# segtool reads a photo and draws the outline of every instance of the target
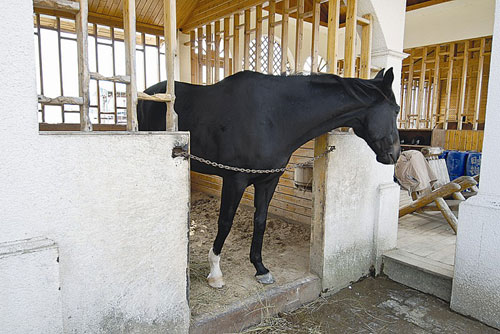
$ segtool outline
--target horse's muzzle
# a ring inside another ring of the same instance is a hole
[[[381,163],[386,164],[396,164],[401,152],[399,141],[394,143],[389,151],[382,155],[377,155],[376,160]]]

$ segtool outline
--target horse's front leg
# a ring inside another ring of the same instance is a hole
[[[254,184],[255,190],[254,207],[255,205],[254,222],[254,228],[250,254],[250,260],[255,267],[256,271],[256,277],[257,281],[263,284],[270,284],[274,283],[274,278],[267,268],[264,266],[261,255],[264,235],[269,205],[279,180],[280,174],[261,182]]]
[[[220,255],[224,243],[231,229],[234,217],[242,196],[248,184],[246,179],[243,177],[233,177],[235,178],[224,177],[223,182],[220,211],[218,221],[218,230],[216,238],[212,247],[209,252],[208,258],[210,266],[210,273],[207,278],[209,285],[215,288],[220,288],[224,286],[224,282],[222,272],[220,268]]]

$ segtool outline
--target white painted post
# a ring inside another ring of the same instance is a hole
[[[500,0],[496,0],[495,19],[492,50],[484,135],[480,185],[479,195],[470,198],[460,205],[456,247],[455,268],[451,301],[451,308],[458,312],[475,318],[491,326],[500,329],[500,194],[500,179],[498,175],[498,166],[500,162],[499,148],[500,138],[500,115],[498,111],[500,104],[500,96],[498,92],[500,88]]]

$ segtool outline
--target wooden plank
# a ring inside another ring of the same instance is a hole
[[[274,47],[275,33],[274,23],[275,23],[276,4],[276,0],[270,0],[269,2],[268,35],[268,64],[267,73],[270,74],[274,74],[273,71]]]
[[[196,32],[197,31],[194,30],[190,31],[190,52],[191,72],[191,83],[198,83],[197,75],[198,61],[198,56],[196,52],[195,53],[196,44],[195,46],[196,36]]]
[[[362,26],[361,48],[360,71],[360,78],[366,79],[370,79],[371,75],[371,60],[372,38],[372,14],[367,14],[362,16],[368,23]]]
[[[241,71],[241,65],[239,48],[240,40],[240,35],[239,31],[240,27],[240,13],[235,13],[233,19],[233,70],[234,68],[233,73],[237,73],[237,72]]]
[[[97,80],[108,81],[118,83],[129,84],[130,82],[130,76],[126,75],[124,76],[120,75],[110,76],[105,76],[99,73],[95,72],[90,72],[90,78],[93,79]]]
[[[249,50],[250,42],[250,25],[251,13],[250,9],[246,9],[245,12],[244,33],[244,63],[244,68],[245,70],[249,70],[249,64],[250,66],[249,60],[250,54]]]
[[[221,31],[220,20],[215,21],[215,37],[214,54],[215,52],[214,59],[214,71],[215,75],[214,78],[214,82],[216,82],[220,81],[220,53]]]
[[[230,63],[229,58],[230,38],[230,18],[225,18],[224,21],[224,77],[226,77],[230,75]]]
[[[295,55],[295,65],[294,69],[295,73],[301,72],[303,68],[302,57],[301,53],[303,45],[303,31],[304,21],[303,17],[304,9],[304,0],[297,0],[296,26]]]
[[[464,110],[465,104],[466,95],[467,75],[468,71],[469,51],[468,52],[469,45],[469,41],[464,41],[464,53],[462,67],[461,77],[460,81],[459,98],[459,102],[457,114],[458,122],[458,130],[462,130],[463,126],[463,117],[465,113],[465,108]]]
[[[175,87],[174,64],[177,46],[176,45],[176,33],[177,29],[176,22],[176,0],[164,0],[164,25],[165,47],[166,72],[167,82],[166,93],[169,94],[172,100],[167,103],[166,128],[167,131],[178,131],[178,117],[174,109],[175,97]]]
[[[419,84],[418,96],[417,109],[416,128],[419,129],[422,118],[423,108],[424,94],[424,90],[426,75],[426,66],[427,54],[428,50],[427,47],[424,47],[422,52],[423,52],[421,63],[420,71]]]
[[[483,78],[485,51],[486,38],[481,38],[479,54],[479,58],[478,69],[476,80],[476,87],[474,104],[474,108],[473,129],[478,130],[479,119],[480,111],[481,100],[482,86]]]
[[[81,3],[77,2],[65,0],[33,0],[33,5],[35,8],[55,10],[67,12],[74,14],[77,14],[80,10]]]
[[[158,102],[165,102],[165,103],[173,101],[172,96],[168,93],[159,93],[151,95],[149,95],[143,92],[137,92],[137,98],[141,100],[146,100]]]
[[[445,106],[444,125],[444,129],[448,129],[448,121],[450,109],[451,95],[452,86],[453,72],[454,61],[455,47],[455,43],[451,43],[450,46],[448,62],[448,70],[446,86],[446,95]]]
[[[204,40],[203,36],[204,36],[202,27],[201,27],[197,29],[198,47],[198,84],[202,84],[203,82],[203,40]]]
[[[212,41],[212,27],[211,23],[210,23],[205,26],[206,53],[205,60],[206,80],[206,84],[209,85],[213,84],[212,71],[213,42]]]
[[[137,100],[136,65],[136,31],[135,24],[136,20],[135,5],[135,0],[124,0],[123,5],[124,35],[125,41],[125,60],[126,74],[129,78],[131,83],[126,86],[127,106],[127,131],[138,131],[137,110]]]
[[[90,76],[89,72],[88,53],[88,0],[79,0],[80,10],[76,16],[77,43],[78,61],[79,92],[80,96],[84,101],[80,107],[80,129],[85,132],[92,131],[92,126],[89,114],[89,106],[90,102],[89,91]]]
[[[65,104],[74,105],[78,105],[82,106],[85,100],[81,97],[73,97],[61,96],[53,98],[50,98],[42,95],[38,95],[38,102],[42,104],[43,105],[67,105]]]
[[[313,0],[313,15],[312,30],[311,53],[311,72],[318,72],[318,52],[319,32],[320,18],[321,20],[320,14],[321,14],[320,10],[321,8],[319,0]]]
[[[327,49],[327,61],[329,69],[329,73],[337,74],[338,48],[338,36],[339,26],[340,8],[340,4],[341,0],[329,0],[328,4],[329,8],[328,15],[328,26]]]
[[[430,128],[434,130],[435,124],[440,120],[438,115],[440,111],[439,108],[439,100],[440,94],[439,96],[440,74],[440,47],[439,45],[435,47],[434,73],[433,80],[433,87],[432,106],[432,110],[430,114]]]
[[[282,0],[282,7],[283,11],[282,16],[281,41],[282,54],[281,59],[281,72],[284,73],[287,71],[288,55],[288,44],[289,22],[289,15],[288,11],[289,7],[289,0]]]
[[[356,48],[356,37],[357,15],[357,0],[348,0],[347,3],[346,21],[345,32],[345,48],[344,77],[355,77]]]
[[[256,42],[255,71],[258,72],[262,72],[261,63],[261,58],[262,36],[262,5],[258,5],[257,7],[256,5]]]

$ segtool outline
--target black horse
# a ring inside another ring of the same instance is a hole
[[[191,154],[226,165],[252,169],[272,169],[286,166],[293,152],[308,141],[338,127],[351,127],[358,136],[364,139],[376,154],[376,160],[384,164],[394,164],[399,157],[400,149],[396,120],[399,109],[391,87],[394,77],[392,68],[385,72],[381,70],[374,79],[343,78],[331,74],[275,76],[246,71],[237,73],[213,85],[205,86],[176,82],[175,89],[176,94],[175,109],[178,114],[179,130],[191,132]],[[223,179],[222,195],[218,226],[218,232],[209,256],[211,272],[208,278],[211,286],[220,287],[224,284],[219,266],[220,255],[224,242],[230,231],[235,213],[245,189],[253,184],[255,188],[254,230],[249,259],[256,268],[256,278],[263,283],[274,283],[272,276],[262,261],[261,252],[269,204],[282,172],[270,174],[252,174],[221,169],[192,160],[191,169],[200,173],[220,175]],[[138,107],[139,130],[144,131],[165,131],[166,108],[164,103],[141,101]],[[144,91],[149,94],[165,92],[166,82],[161,82]]]

